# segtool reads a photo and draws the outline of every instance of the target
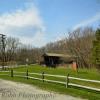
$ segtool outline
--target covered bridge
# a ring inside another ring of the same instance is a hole
[[[44,53],[43,58],[44,56],[44,62],[46,66],[49,66],[54,67],[58,66],[62,64],[73,64],[74,61],[74,65],[77,60],[77,57],[75,56],[63,54],[49,53]]]

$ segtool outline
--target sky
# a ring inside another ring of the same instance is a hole
[[[19,38],[21,42],[25,44],[29,44],[35,47],[40,47],[50,42],[56,41],[62,39],[67,36],[68,31],[73,31],[78,28],[90,27],[97,28],[100,24],[100,0],[0,0],[0,33],[4,34],[8,37],[12,37]]]

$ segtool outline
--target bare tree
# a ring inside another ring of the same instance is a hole
[[[10,37],[9,36],[6,40],[6,46],[5,50],[6,54],[6,62],[15,62],[16,58],[16,55],[19,44],[20,44],[19,39]]]
[[[69,33],[68,42],[67,41],[68,49],[71,51],[69,52],[77,56],[78,58],[78,65],[82,67],[90,67],[91,65],[91,59],[90,58],[91,56],[92,42],[94,38],[94,33],[95,33],[92,28],[87,28],[89,27],[82,29],[78,29],[73,32]]]

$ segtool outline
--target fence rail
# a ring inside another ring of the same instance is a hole
[[[66,76],[61,75],[57,75],[47,74],[43,72],[44,73],[29,73],[28,70],[25,72],[21,72],[10,70],[12,71],[0,71],[0,75],[5,75],[13,77],[17,76],[15,77],[21,77],[29,79],[39,80],[45,82],[43,81],[49,82],[62,84],[66,86],[67,89],[70,85],[71,86],[82,88],[93,90],[98,91],[100,92],[100,88],[96,88],[82,85],[71,83],[70,80],[77,80],[87,82],[96,83],[100,83],[100,81],[96,80],[92,80],[80,78],[74,77],[69,76],[69,74]],[[54,80],[50,80],[45,78],[45,76],[54,77],[59,78],[61,78],[65,79],[65,82]],[[38,75],[42,77],[40,78],[39,78],[31,76],[29,75]],[[24,75],[15,75],[17,74],[26,74]],[[10,72],[10,76],[9,74]],[[2,73],[3,72],[5,73]]]
[[[100,91],[100,89],[95,88],[86,86],[76,84],[70,83],[68,84],[71,86],[73,86],[82,88],[89,89],[97,91]]]
[[[100,83],[100,81],[94,80],[84,79],[73,77],[69,77],[69,79],[73,79],[78,80],[85,81],[89,82]]]
[[[1,72],[11,72],[9,71],[0,71]]]

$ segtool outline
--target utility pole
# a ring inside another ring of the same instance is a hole
[[[4,34],[0,34],[0,47],[1,57],[2,69],[6,69],[4,68],[5,64],[5,44],[6,46],[5,42],[6,36]]]

